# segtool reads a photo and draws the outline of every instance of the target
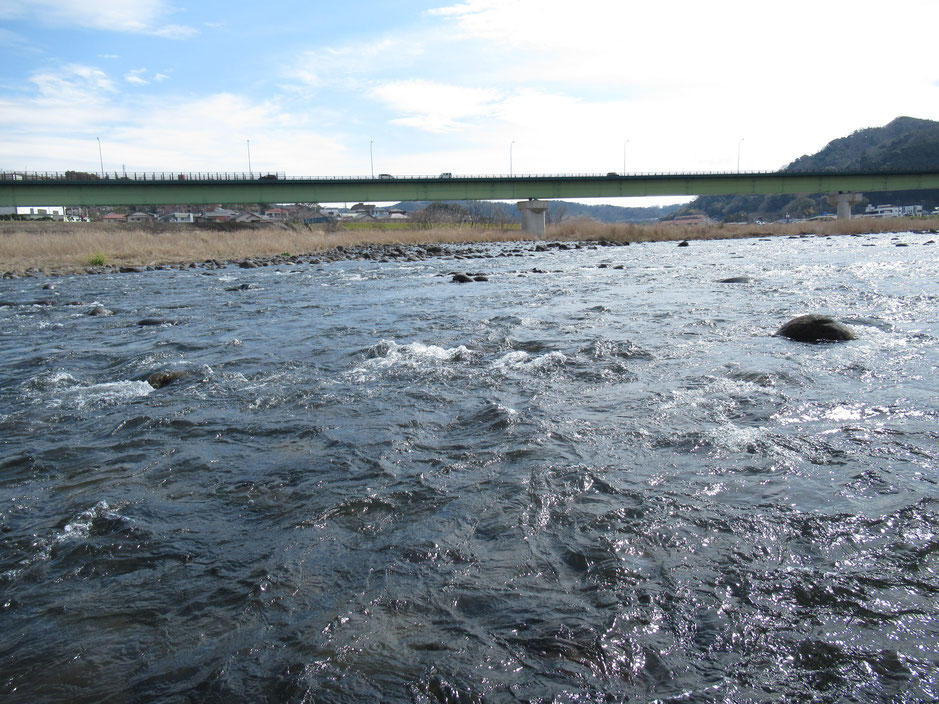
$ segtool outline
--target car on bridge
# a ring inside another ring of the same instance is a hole
[[[390,174],[379,174],[379,179],[384,180],[393,180],[394,178],[395,177]]]

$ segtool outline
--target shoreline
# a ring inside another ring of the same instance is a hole
[[[153,270],[238,267],[247,268],[276,265],[317,264],[342,260],[413,261],[442,257],[487,258],[470,246],[498,242],[518,244],[517,252],[545,251],[550,243],[562,243],[566,247],[617,246],[654,242],[771,237],[821,237],[908,232],[923,234],[939,234],[939,218],[903,218],[878,220],[820,221],[764,225],[724,225],[690,226],[659,223],[641,225],[621,223],[611,224],[588,221],[568,221],[549,227],[543,239],[526,236],[517,230],[442,228],[422,230],[366,230],[327,232],[302,226],[257,229],[252,227],[204,228],[181,225],[143,228],[125,224],[115,224],[0,221],[0,277],[7,279],[36,276],[125,273]],[[452,245],[460,245],[459,251],[450,250]]]

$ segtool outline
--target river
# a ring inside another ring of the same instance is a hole
[[[754,239],[536,251],[532,243],[452,246],[447,256],[415,261],[348,261],[0,281],[0,696],[7,702],[920,702],[939,698],[939,380],[939,249],[925,233]],[[789,318],[808,312],[831,314],[856,331],[853,342],[812,345],[772,335]],[[453,271],[485,274],[489,281],[450,283]],[[153,372],[176,372],[161,389],[146,382]],[[98,305],[114,315],[88,315]]]

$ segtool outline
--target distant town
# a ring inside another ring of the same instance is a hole
[[[513,219],[511,210],[496,204],[483,204],[484,214],[480,208],[448,203],[434,203],[416,211],[400,206],[380,207],[373,204],[358,203],[349,207],[326,207],[315,204],[278,204],[250,207],[228,208],[217,205],[210,208],[183,205],[161,206],[146,209],[69,207],[65,206],[32,206],[0,207],[0,219],[15,220],[46,220],[76,222],[161,223],[192,224],[225,223],[247,224],[258,226],[292,223],[310,225],[340,225],[348,223],[409,223],[416,226],[427,223],[482,224],[505,224]],[[853,218],[883,218],[939,216],[939,207],[928,211],[922,204],[909,205],[867,204],[864,210],[853,214]],[[715,220],[703,214],[689,215],[665,215],[659,222],[688,225],[716,224]],[[564,220],[563,201],[558,201],[562,211],[556,215],[556,221]],[[809,219],[833,219],[833,215],[826,213]],[[795,222],[801,219],[791,218],[779,222]]]
[[[408,221],[411,215],[402,209],[379,208],[374,205],[360,203],[347,208],[331,208],[314,205],[274,205],[263,207],[231,209],[218,205],[210,209],[192,206],[161,206],[144,210],[51,206],[38,206],[0,207],[0,218],[11,219],[84,222],[175,223],[188,223],[195,224],[232,222],[241,224],[270,225],[289,222],[308,224],[356,222],[383,222]]]

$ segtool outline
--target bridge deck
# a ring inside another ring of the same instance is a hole
[[[752,194],[795,194],[845,192],[872,192],[939,189],[939,170],[895,172],[776,172],[576,175],[363,177],[288,179],[280,175],[204,174],[117,174],[103,178],[88,174],[22,174],[0,173],[0,206],[72,206],[258,203],[468,200],[510,200],[568,198]]]

